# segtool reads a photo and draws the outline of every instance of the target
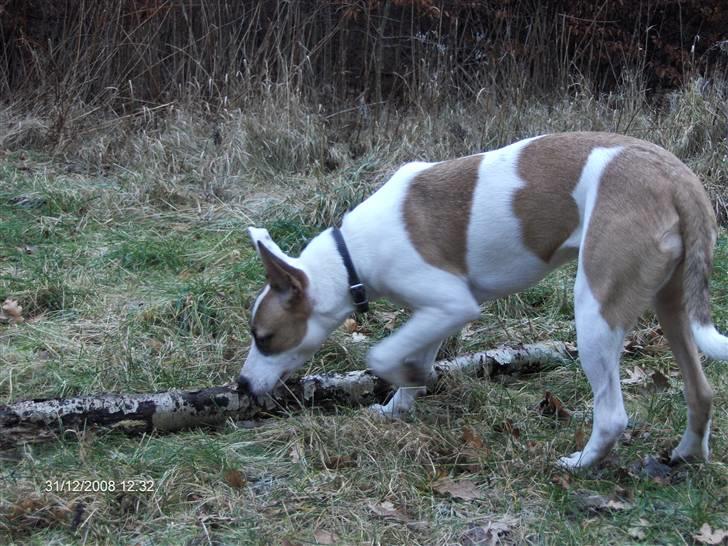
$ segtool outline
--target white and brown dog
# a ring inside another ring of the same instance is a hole
[[[528,288],[560,265],[574,258],[579,259],[575,285],[575,317],[580,360],[594,394],[593,431],[584,450],[559,460],[567,468],[590,466],[607,454],[628,423],[620,387],[619,364],[625,333],[647,307],[653,306],[683,374],[688,411],[688,426],[672,459],[708,459],[712,392],[701,367],[697,347],[715,359],[728,360],[728,339],[716,332],[710,316],[709,281],[718,227],[700,180],[670,152],[638,139],[607,133],[565,133],[530,138],[497,150],[438,163],[413,162],[402,167],[379,190],[344,217],[341,231],[327,229],[310,242],[298,259],[286,256],[263,229],[248,229],[267,271],[268,284],[255,301],[250,328],[255,341],[240,374],[239,385],[257,395],[271,391],[280,379],[309,359],[327,337],[361,302],[363,288],[373,297],[387,297],[412,309],[410,321],[370,350],[366,362],[374,373],[400,388],[388,404],[374,408],[394,418],[408,411],[426,384],[441,341],[480,316],[480,303]]]

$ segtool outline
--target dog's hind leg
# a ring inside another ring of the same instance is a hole
[[[608,453],[626,426],[628,418],[624,406],[620,384],[619,365],[625,330],[620,328],[612,328],[601,315],[600,306],[592,293],[582,268],[580,267],[575,284],[575,310],[578,348],[581,364],[592,388],[594,399],[593,424],[592,433],[583,451],[577,452],[558,461],[561,466],[571,469],[588,466],[598,461]]]
[[[393,419],[401,418],[411,410],[417,397],[426,393],[426,387],[431,381],[433,364],[442,341],[438,341],[429,346],[423,351],[405,359],[403,366],[407,369],[410,375],[411,382],[418,386],[400,386],[386,405],[375,404],[369,407],[370,411],[378,415]]]
[[[684,305],[683,292],[683,268],[679,267],[669,282],[658,294],[655,301],[655,306],[660,323],[682,373],[684,384],[684,393],[688,408],[688,422],[687,427],[679,444],[673,451],[671,459],[673,463],[685,460],[709,460],[709,441],[711,407],[713,392],[704,374],[690,327],[690,322]]]

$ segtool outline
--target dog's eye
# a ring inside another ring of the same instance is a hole
[[[256,345],[259,349],[264,349],[271,341],[273,337],[272,333],[264,335],[259,335],[254,331],[251,332],[253,338]]]

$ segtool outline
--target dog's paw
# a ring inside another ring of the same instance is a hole
[[[388,412],[386,406],[379,404],[372,404],[366,408],[367,412],[373,416],[383,419],[391,419],[391,410]]]
[[[574,471],[588,466],[594,461],[589,461],[582,451],[578,451],[571,454],[571,455],[559,458],[556,464],[561,468],[570,471]]]
[[[385,405],[378,404],[374,404],[367,407],[366,410],[372,415],[378,418],[390,421],[400,420],[404,415],[398,411],[389,404]]]
[[[708,436],[706,433],[702,438],[688,430],[684,434],[678,446],[672,452],[670,460],[670,465],[675,465],[683,463],[693,463],[708,462],[710,459],[710,452],[708,444]]]

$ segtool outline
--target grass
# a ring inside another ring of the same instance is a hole
[[[572,451],[590,426],[591,393],[577,366],[488,382],[456,377],[419,403],[411,419],[381,424],[362,410],[342,408],[326,416],[313,409],[256,423],[230,423],[218,430],[129,438],[111,431],[83,430],[0,452],[0,542],[15,544],[117,543],[123,544],[303,544],[334,537],[341,544],[473,544],[499,533],[502,543],[568,544],[689,543],[705,522],[716,528],[728,528],[728,380],[721,363],[705,363],[716,392],[711,464],[682,467],[667,481],[648,476],[632,465],[650,454],[660,455],[677,443],[686,421],[680,378],[653,318],[646,316],[631,339],[623,368],[662,372],[669,380],[663,392],[639,384],[623,386],[632,426],[611,458],[598,468],[567,476],[553,465],[557,457]],[[656,113],[641,103],[637,112],[619,112],[590,96],[489,108],[460,102],[426,114],[390,113],[390,129],[362,127],[353,141],[337,141],[337,129],[293,101],[286,109],[298,130],[272,139],[282,129],[222,115],[218,122],[226,139],[214,154],[195,137],[208,127],[194,112],[154,131],[130,132],[106,124],[100,137],[80,144],[71,159],[21,151],[4,154],[0,168],[0,298],[13,297],[23,306],[24,324],[0,326],[0,401],[112,391],[133,392],[223,384],[236,377],[249,345],[247,325],[250,306],[264,275],[243,228],[264,223],[285,251],[298,252],[318,229],[332,224],[376,187],[398,163],[411,159],[437,159],[496,146],[529,134],[568,129],[608,129],[646,136],[676,151],[703,177],[720,212],[728,173],[721,90],[703,97],[690,87],[675,96],[675,109]],[[575,268],[570,265],[528,291],[484,306],[482,317],[445,345],[448,354],[487,348],[503,342],[574,339],[571,288]],[[357,327],[367,338],[358,344],[343,329],[334,333],[303,372],[358,369],[368,347],[406,319],[406,311],[379,301]],[[46,491],[47,481],[78,480],[153,480],[154,492],[104,492]],[[728,328],[728,233],[721,232],[713,282],[714,318],[723,332]],[[568,424],[535,411],[546,390],[554,393],[575,416]],[[436,492],[444,477],[475,483],[480,498],[464,501]],[[582,500],[588,492],[624,502],[625,507],[591,509]],[[381,503],[390,503],[396,515],[377,515]],[[121,153],[106,146],[119,135]],[[271,111],[254,114],[274,124]]]

